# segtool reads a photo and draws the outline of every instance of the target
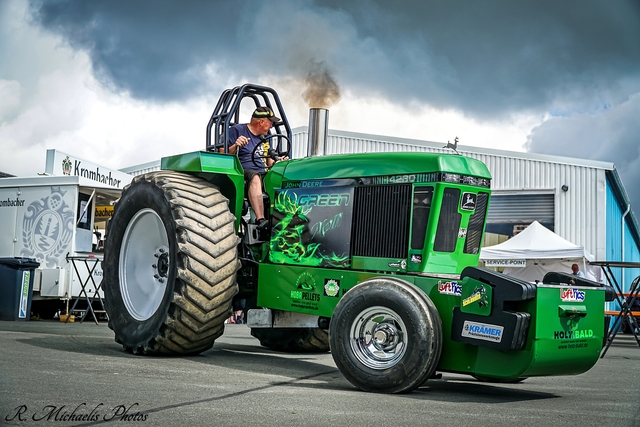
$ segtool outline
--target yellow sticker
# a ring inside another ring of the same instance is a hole
[[[481,299],[481,295],[478,291],[467,298],[466,297],[463,301],[463,306],[466,306],[475,302]]]

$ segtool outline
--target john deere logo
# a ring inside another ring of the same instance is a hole
[[[72,163],[68,156],[66,156],[66,157],[62,162],[62,170],[64,175],[70,175],[71,173],[72,167]]]
[[[470,211],[474,211],[476,207],[476,201],[477,195],[474,193],[465,192],[462,196],[461,205],[461,209],[464,210]]]

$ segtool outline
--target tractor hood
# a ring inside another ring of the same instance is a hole
[[[458,155],[420,152],[387,152],[383,153],[363,153],[310,157],[278,163],[272,168],[273,179],[278,180],[276,176],[280,176],[281,181],[301,181],[329,179],[351,178],[355,179],[363,177],[408,175],[430,173],[452,173],[490,180],[491,175],[486,165],[478,160]]]

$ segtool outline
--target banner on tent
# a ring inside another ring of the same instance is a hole
[[[486,267],[506,267],[523,268],[527,265],[525,259],[496,259],[492,260],[488,259],[484,261]]]

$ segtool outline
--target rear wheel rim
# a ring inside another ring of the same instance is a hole
[[[156,312],[164,297],[167,285],[168,273],[170,269],[169,240],[162,219],[153,209],[143,209],[136,213],[127,226],[123,236],[119,263],[120,289],[124,304],[128,312],[135,320],[142,321],[147,320]]]
[[[407,340],[406,327],[400,316],[393,310],[387,307],[375,306],[364,310],[357,316],[350,329],[350,345],[354,355],[361,363],[370,368],[378,370],[383,370],[394,366],[401,360],[407,349]]]

